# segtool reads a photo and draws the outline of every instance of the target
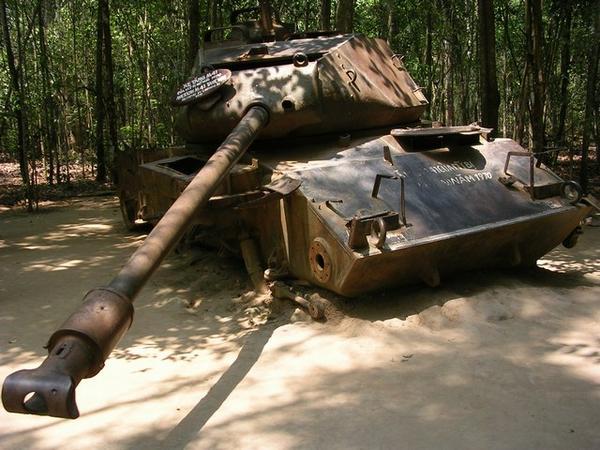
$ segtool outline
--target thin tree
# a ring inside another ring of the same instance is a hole
[[[454,125],[454,74],[455,70],[453,54],[453,47],[451,41],[445,38],[443,42],[445,51],[444,53],[445,61],[444,79],[445,101],[446,99],[445,108],[445,123],[448,127]]]
[[[590,141],[590,136],[592,132],[592,120],[594,112],[597,112],[596,92],[597,86],[600,51],[600,21],[600,9],[597,1],[592,1],[589,13],[592,15],[592,41],[597,44],[589,46],[586,94],[586,102],[582,136],[582,157],[580,177],[580,183],[584,192],[588,193],[588,156]],[[598,158],[598,150],[596,150],[596,155]]]
[[[259,0],[259,6],[260,10],[261,18],[260,17],[262,28],[270,34],[273,30],[273,17],[271,5],[269,0]]]
[[[75,1],[71,0],[70,2],[71,18],[71,37],[74,71],[74,80],[75,94],[74,92],[75,105],[77,113],[77,125],[75,133],[74,133],[76,145],[79,149],[80,153],[80,161],[82,172],[82,177],[86,178],[85,163],[85,151],[86,145],[84,145],[84,130],[86,127],[84,126],[79,89],[80,84],[79,59],[77,32],[77,19]],[[87,89],[86,92],[86,98],[87,96]]]
[[[531,70],[530,74],[531,90],[533,94],[530,112],[530,120],[532,131],[532,141],[531,146],[534,153],[542,152],[544,148],[544,136],[545,132],[544,119],[544,113],[545,93],[542,58],[544,44],[543,43],[542,9],[541,0],[526,0],[526,34],[528,41],[527,59]]]
[[[494,5],[493,0],[478,0],[479,28],[480,84],[481,115],[483,126],[493,128],[493,135],[497,135],[498,123],[498,111],[500,103],[500,97],[497,80],[495,24]]]
[[[40,55],[40,64],[42,80],[42,96],[44,100],[43,108],[44,116],[44,121],[43,134],[45,143],[46,159],[48,165],[47,178],[49,184],[53,184],[54,176],[54,162],[55,154],[58,159],[58,136],[56,127],[57,121],[57,108],[55,100],[51,90],[48,51],[47,45],[44,0],[38,0],[38,28]],[[57,182],[61,181],[57,177]]]
[[[331,29],[331,0],[320,0],[320,12],[319,23],[321,30],[327,31]]]
[[[190,74],[199,48],[200,32],[200,7],[199,0],[187,0],[188,18],[188,34],[187,57],[186,72]]]
[[[8,23],[7,5],[5,0],[0,0],[0,19],[2,28],[10,79],[13,89],[16,94],[15,104],[13,111],[17,124],[17,152],[21,177],[26,190],[27,206],[27,211],[33,211],[33,194],[28,169],[28,159],[26,151],[27,146],[26,139],[26,124],[23,112],[25,105],[25,96],[24,87],[22,81],[23,60],[19,59],[19,66],[17,66]],[[20,18],[18,17],[14,20],[17,27],[20,27]],[[19,55],[22,56],[22,51]]]
[[[445,18],[445,22],[446,36],[443,41],[444,55],[444,59],[445,66],[443,71],[444,77],[445,111],[445,123],[448,127],[454,125],[455,118],[454,114],[455,110],[455,91],[454,91],[456,66],[455,61],[455,52],[457,48],[457,43],[458,37],[455,28],[456,25],[454,5],[446,2],[440,2]]]
[[[425,61],[427,73],[427,94],[429,98],[429,102],[427,106],[427,115],[428,119],[432,119],[432,114],[434,98],[433,85],[434,66],[433,61],[433,14],[431,5],[429,5],[427,9],[426,32],[426,48]]]
[[[112,38],[110,24],[110,13],[108,0],[102,2],[102,32],[103,46],[104,82],[105,113],[108,124],[109,137],[110,143],[110,162],[119,149],[117,126],[117,120],[116,109],[114,99],[114,84],[112,48]]]
[[[354,5],[354,0],[339,0],[337,5],[336,16],[336,27],[337,31],[344,33],[348,33],[352,31],[353,27]]]
[[[220,20],[221,4],[222,0],[207,0],[208,5],[207,7],[209,11],[209,28],[215,28],[220,26]]]
[[[396,36],[398,31],[397,12],[397,4],[396,0],[388,0],[387,5],[388,10],[387,27],[388,32],[386,37],[391,46]]]
[[[572,17],[572,6],[570,2],[561,3],[564,19],[560,40],[561,40],[560,85],[560,108],[555,139],[557,144],[562,147],[566,145],[566,137],[565,128],[568,105],[568,89],[570,78],[570,74],[569,70],[571,65],[571,39]]]
[[[103,4],[109,0],[98,0],[96,38],[96,61],[95,94],[96,105],[95,109],[96,115],[96,154],[97,164],[96,181],[104,184],[107,180],[107,173],[104,140],[105,109],[104,92],[104,53],[103,49],[104,41],[103,37],[104,33],[103,18],[104,14],[103,11],[104,7]]]

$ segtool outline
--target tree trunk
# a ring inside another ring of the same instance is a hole
[[[396,0],[388,0],[388,13],[387,30],[388,32],[386,37],[393,49],[394,47],[393,43],[398,33],[397,6]]]
[[[304,23],[305,31],[309,31],[309,30],[313,29],[310,24],[311,12],[311,1],[309,0],[305,0],[304,10],[305,12]]]
[[[209,27],[211,28],[215,28],[220,26],[219,21],[219,10],[221,7],[221,0],[209,0],[210,4],[210,9],[209,7],[210,12],[209,19]]]
[[[561,33],[561,57],[560,80],[560,108],[555,139],[558,146],[564,147],[566,143],[565,127],[568,105],[568,88],[570,79],[569,71],[571,60],[570,50],[571,44],[572,10],[572,5],[568,2],[563,3],[564,19],[563,27]]]
[[[526,119],[529,110],[528,106],[529,88],[529,64],[526,60],[520,86],[521,88],[519,98],[518,109],[516,113],[515,126],[514,139],[521,145],[523,145],[525,138]]]
[[[600,45],[590,45],[588,56],[588,73],[586,89],[586,103],[584,120],[582,138],[582,157],[580,177],[580,183],[584,193],[588,193],[588,156],[590,140],[590,136],[592,133],[592,124],[594,112],[597,113],[596,96],[600,48]],[[591,42],[600,42],[600,8],[598,8],[598,2],[593,2],[589,12],[592,16],[593,29]],[[595,154],[598,156],[598,149]]]
[[[498,87],[496,69],[496,57],[495,20],[493,0],[478,0],[479,30],[480,90],[482,125],[494,129],[493,136],[497,135],[498,127],[498,110],[500,103],[500,98]]]
[[[352,32],[353,26],[354,4],[354,0],[338,0],[336,15],[336,27],[337,31],[344,33],[348,33]]]
[[[509,88],[508,90],[509,82],[508,84],[509,75],[508,62],[506,53],[505,51],[502,60],[503,69],[502,72],[502,85],[504,101],[502,105],[503,105],[502,116],[502,136],[506,137],[508,136],[509,118]]]
[[[87,127],[84,127],[80,96],[79,95],[79,88],[80,82],[78,70],[79,64],[79,55],[77,49],[77,25],[75,9],[75,1],[71,0],[71,28],[72,38],[73,60],[74,68],[75,66],[74,93],[75,105],[77,113],[77,131],[75,134],[75,147],[80,151],[80,161],[82,173],[81,174],[82,178],[86,179],[85,160],[85,149],[88,144],[87,141],[84,146],[84,131]]]
[[[97,162],[96,181],[100,183],[105,183],[107,179],[106,160],[105,156],[104,137],[105,104],[104,99],[104,67],[103,36],[104,32],[103,19],[103,12],[104,8],[103,4],[109,0],[98,0],[97,21],[96,38],[97,36],[96,49],[96,81],[95,85],[96,103],[96,156]]]
[[[454,85],[456,68],[454,54],[457,47],[458,36],[455,27],[455,12],[453,8],[454,5],[450,2],[441,2],[443,12],[445,19],[445,36],[443,42],[445,62],[444,81],[444,94],[446,99],[445,110],[444,109],[446,126],[450,126],[454,125],[455,118],[454,114],[455,106],[455,98]]]
[[[150,46],[151,38],[151,22],[149,21],[147,8],[144,8],[144,17],[143,21],[144,35],[144,56],[145,60],[144,67],[144,79],[145,87],[144,85],[147,117],[146,129],[147,137],[147,145],[153,146],[154,142],[153,136],[154,124],[154,120],[152,102],[151,70],[151,44]]]
[[[54,169],[54,156],[58,150],[58,138],[56,126],[57,122],[57,110],[56,103],[52,94],[50,83],[50,75],[48,59],[46,32],[44,0],[38,0],[38,27],[40,51],[40,61],[42,80],[42,95],[44,99],[44,103],[43,107],[44,113],[44,122],[43,131],[45,143],[46,155],[46,160],[49,166],[48,175],[48,183],[53,185]]]
[[[530,79],[532,87],[533,98],[530,113],[530,119],[532,131],[532,150],[535,154],[544,150],[544,136],[545,132],[544,115],[544,92],[545,94],[542,58],[542,54],[544,46],[543,41],[542,9],[541,4],[541,0],[526,0],[526,36],[528,36],[528,47],[527,58],[531,68],[531,74]]]
[[[16,96],[15,106],[13,111],[17,122],[17,151],[21,177],[26,190],[27,202],[27,210],[31,212],[33,209],[33,194],[28,169],[28,165],[26,137],[26,126],[23,111],[25,100],[24,90],[22,80],[23,60],[19,59],[19,67],[17,67],[11,39],[7,15],[7,6],[5,0],[0,0],[0,19],[2,27],[4,44],[11,83]],[[14,19],[16,27],[20,27],[20,17]]]
[[[271,5],[269,0],[259,0],[260,18],[261,25],[264,31],[268,34],[272,33],[273,29],[273,18]],[[305,28],[307,25],[305,23]]]
[[[187,56],[186,73],[190,74],[199,48],[200,32],[200,9],[199,0],[188,0],[187,4],[188,8],[188,37]]]
[[[452,53],[453,49],[449,40],[445,40],[444,43],[446,62],[446,67],[444,80],[445,88],[446,105],[445,114],[445,125],[450,126],[454,125],[454,63]]]
[[[110,13],[108,0],[102,2],[102,22],[103,30],[102,34],[103,40],[103,54],[104,69],[105,95],[106,119],[108,123],[108,127],[110,144],[110,151],[107,160],[111,162],[110,167],[113,167],[112,161],[115,155],[119,150],[116,110],[114,99],[114,83],[113,68],[112,45],[112,39],[110,25]]]
[[[321,30],[328,31],[331,29],[331,0],[320,0],[320,26]]]
[[[427,69],[427,94],[429,98],[429,102],[427,106],[427,117],[432,120],[433,101],[434,97],[433,88],[433,74],[434,70],[433,63],[432,44],[433,38],[433,15],[431,11],[431,6],[429,6],[427,14],[427,22],[426,45],[426,51],[425,62]]]

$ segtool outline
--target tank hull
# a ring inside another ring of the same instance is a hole
[[[233,177],[197,216],[195,222],[210,231],[205,234],[213,244],[234,248],[240,233],[247,233],[256,241],[263,267],[298,278],[345,296],[354,296],[386,287],[423,282],[434,287],[444,277],[457,272],[488,267],[506,267],[533,266],[538,259],[569,236],[591,210],[591,206],[581,202],[574,204],[560,195],[562,180],[533,158],[512,140],[504,139],[488,142],[480,136],[481,130],[457,128],[411,130],[407,139],[403,134],[406,129],[359,135],[353,137],[332,135],[299,141],[257,142],[250,150],[248,159],[232,172]],[[146,180],[137,195],[144,199],[145,211],[152,218],[157,216],[186,184],[184,175],[163,170],[166,164],[193,156],[202,159],[202,150],[189,148],[189,154],[142,164],[135,180]],[[276,150],[283,147],[290,159],[281,160]],[[287,186],[287,190],[272,190],[274,182]],[[426,133],[438,134],[432,142]]]
[[[356,253],[349,254],[345,263],[348,267],[323,286],[344,296],[353,297],[369,292],[397,286],[424,283],[435,288],[446,277],[462,272],[491,268],[535,267],[537,260],[561,243],[579,224],[589,211],[584,207],[568,207],[561,210],[482,226],[449,234],[424,239],[393,251],[366,256]],[[317,285],[319,280],[313,280]]]

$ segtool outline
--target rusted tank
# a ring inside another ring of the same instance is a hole
[[[428,102],[398,57],[384,41],[352,34],[318,33],[297,34],[263,14],[260,21],[236,24],[207,32],[190,80],[174,95],[173,102],[180,109],[177,128],[187,143],[184,147],[123,155],[118,163],[121,208],[128,227],[145,221],[155,225],[153,231],[109,285],[89,292],[80,308],[48,340],[49,358],[36,370],[23,370],[10,375],[3,384],[2,401],[8,411],[76,418],[75,388],[82,378],[94,376],[132,322],[133,299],[167,253],[183,235],[200,234],[205,239],[239,252],[257,289],[265,289],[269,282],[274,294],[302,303],[317,318],[322,312],[318,306],[295,295],[281,280],[298,278],[348,297],[388,286],[419,282],[434,286],[452,272],[490,266],[531,266],[557,244],[573,245],[581,230],[580,223],[593,207],[593,199],[583,196],[578,185],[555,175],[534,156],[509,139],[486,140],[490,130],[477,125],[442,127],[421,120]]]

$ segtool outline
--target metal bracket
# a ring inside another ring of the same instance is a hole
[[[376,240],[376,247],[383,248],[387,236],[387,232],[400,228],[399,215],[395,212],[384,212],[386,213],[369,216],[358,216],[351,219],[346,225],[349,229],[348,246],[353,249],[360,249],[368,246],[367,234],[373,236]]]
[[[535,168],[540,168],[543,162],[541,157],[550,154],[560,152],[562,148],[556,148],[534,153],[523,151],[512,151],[507,153],[504,169],[504,173],[507,177],[500,177],[499,181],[506,186],[511,186],[517,181],[523,184],[525,189],[529,192],[532,200],[539,200],[551,196],[558,195],[562,195],[561,191],[561,187],[564,183],[559,182],[540,186],[535,186]],[[508,171],[510,160],[512,156],[529,158],[529,182],[527,183]]]
[[[385,174],[377,174],[375,180],[372,191],[371,196],[373,198],[378,198],[378,195],[381,184],[382,179],[396,180],[400,182],[401,191],[400,194],[400,204],[399,206],[402,223],[405,227],[407,225],[405,205],[405,180],[403,176],[397,175],[394,176]]]
[[[499,180],[504,184],[508,184],[506,183],[512,184],[516,181],[521,182],[526,188],[529,192],[532,200],[536,200],[535,193],[535,179],[534,174],[535,162],[535,158],[534,154],[529,152],[515,151],[509,151],[507,155],[504,167],[504,173],[509,178],[504,178]],[[529,157],[529,185],[524,181],[515,176],[515,175],[508,172],[509,163],[512,156],[519,157]]]

